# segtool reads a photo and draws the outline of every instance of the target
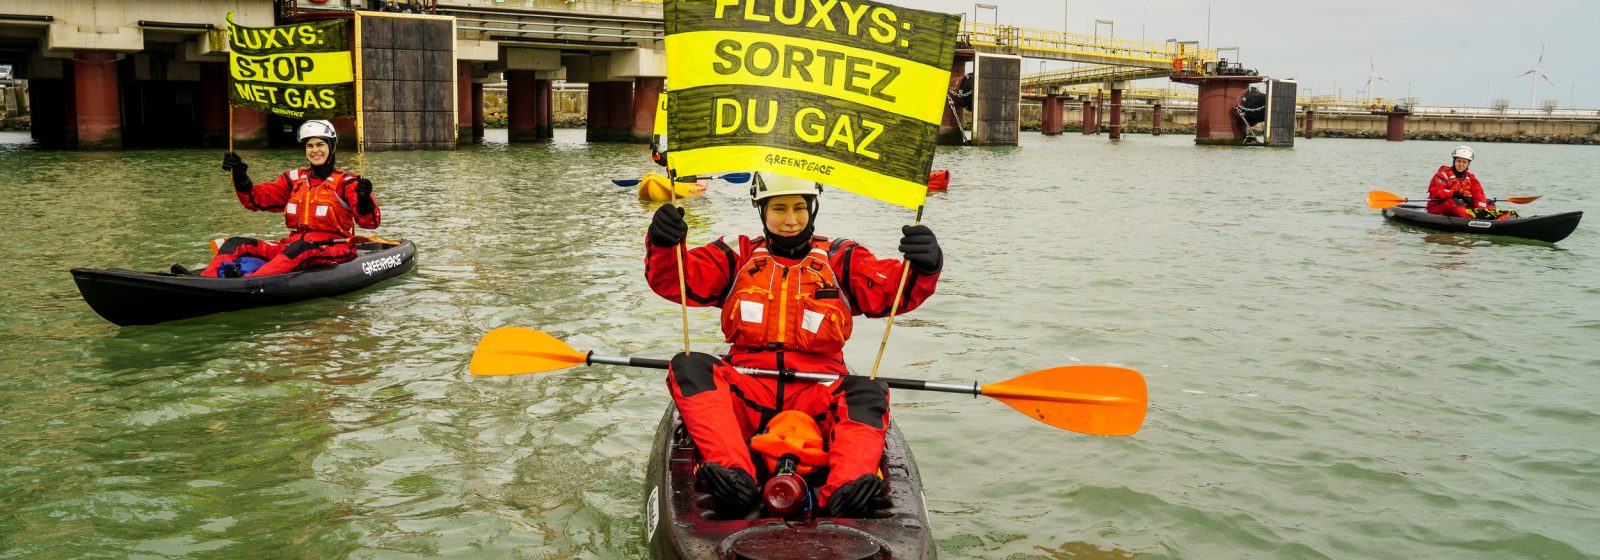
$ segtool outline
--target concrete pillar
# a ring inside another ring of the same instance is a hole
[[[200,64],[200,84],[198,105],[200,113],[199,117],[201,132],[202,146],[208,148],[225,148],[228,144],[229,78],[226,63],[205,62]]]
[[[631,140],[635,142],[650,142],[653,134],[656,109],[664,82],[664,78],[639,77],[635,79],[633,98],[633,113],[631,133]]]
[[[553,98],[553,81],[548,79],[539,79],[535,81],[536,96],[536,109],[537,121],[536,128],[537,138],[543,140],[553,139]]]
[[[1041,134],[1052,136],[1061,134],[1063,127],[1063,114],[1060,96],[1053,94],[1049,94],[1043,99],[1041,107]]]
[[[1083,102],[1081,134],[1087,135],[1092,134],[1093,127],[1095,127],[1093,107],[1093,102],[1086,100]]]
[[[74,80],[75,123],[78,149],[87,150],[113,150],[122,148],[121,112],[116,53],[105,51],[76,51],[72,60],[72,69]]]
[[[1314,110],[1308,107],[1305,112],[1304,123],[1304,137],[1309,139],[1313,137],[1314,129]]]
[[[40,79],[34,78],[29,80],[30,131],[32,139],[42,147],[56,149],[71,147],[71,135],[68,131],[75,129],[70,123],[72,93],[69,80],[65,78],[51,79]]]
[[[1122,115],[1122,89],[1115,88],[1111,90],[1109,139],[1118,141],[1121,137]]]
[[[472,84],[473,72],[471,63],[467,61],[457,61],[456,76],[456,94],[457,108],[456,141],[457,145],[473,143],[474,139],[472,129],[473,118],[472,107]]]
[[[628,141],[633,118],[632,83],[626,82],[594,82],[590,84],[587,106],[588,117],[587,123],[586,142],[611,142]]]
[[[508,141],[513,143],[538,141],[538,113],[538,97],[540,89],[535,78],[535,72],[530,70],[509,70],[504,73],[507,85]]]
[[[253,149],[266,148],[268,144],[268,114],[246,108],[232,107],[232,144],[234,149]]]
[[[937,136],[937,145],[961,145],[966,141],[963,131],[964,121],[958,101],[951,93],[958,91],[966,72],[967,58],[956,57],[952,63],[946,103]]]
[[[1162,132],[1163,110],[1163,106],[1159,103],[1157,103],[1153,106],[1151,136],[1160,136]]]
[[[472,132],[472,137],[474,142],[481,142],[484,136],[485,124],[485,118],[483,106],[483,84],[479,83],[472,83],[470,89],[471,94]]]
[[[634,101],[634,82],[612,82],[611,91],[611,101],[607,106],[609,113],[608,141],[615,142],[632,142],[632,131],[634,123],[635,106]],[[653,116],[653,104],[651,110]]]

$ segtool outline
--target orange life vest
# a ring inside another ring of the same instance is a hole
[[[721,322],[726,341],[739,349],[779,349],[828,355],[841,351],[852,330],[850,305],[829,262],[829,242],[813,237],[809,253],[797,264],[789,267],[781,266],[770,253],[765,243],[756,245],[751,256],[735,274],[724,301]]]
[[[342,186],[347,176],[343,171],[336,170],[327,178],[314,186],[310,183],[312,176],[308,167],[289,171],[288,176],[293,186],[284,211],[286,227],[297,232],[314,231],[350,236],[354,234],[354,214],[348,203],[342,196]]]
[[[801,475],[808,474],[828,465],[828,453],[824,448],[824,441],[819,427],[814,419],[800,411],[791,409],[780,412],[767,422],[767,431],[750,439],[750,447],[764,457],[769,472],[777,471],[777,462],[785,455],[794,455],[800,460],[795,471]]]

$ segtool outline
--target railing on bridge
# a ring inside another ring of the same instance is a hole
[[[330,12],[370,11],[398,13],[432,14],[436,12],[437,0],[285,0],[280,3],[281,15],[287,19],[296,19],[303,16],[315,18],[318,14],[324,17]]]
[[[1200,48],[1181,42],[1156,42],[1140,41],[1104,36],[970,22],[964,24],[961,40],[976,49],[1023,55],[1028,57],[1160,70],[1168,75],[1182,73],[1201,73],[1205,63],[1217,61],[1217,50]]]

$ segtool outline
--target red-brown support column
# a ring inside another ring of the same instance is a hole
[[[473,73],[471,63],[467,61],[457,61],[456,83],[457,119],[457,144],[467,144],[473,142],[472,127],[472,83]]]
[[[970,56],[962,56],[959,52],[952,63],[946,103],[942,113],[943,114],[937,136],[937,145],[961,145],[965,143],[964,122],[957,100],[952,94],[959,91],[960,85],[965,76],[966,66]]]
[[[1314,129],[1314,110],[1308,107],[1305,112],[1304,123],[1304,137],[1309,139],[1313,137]]]
[[[1081,133],[1085,135],[1092,134],[1093,127],[1095,126],[1094,119],[1093,106],[1092,102],[1086,99],[1083,103],[1082,118],[1082,126]]]
[[[483,84],[479,83],[471,83],[471,93],[472,137],[474,142],[479,142],[484,138],[485,118],[483,107]]]
[[[554,94],[553,89],[553,81],[548,79],[540,79],[536,82],[537,98],[537,138],[546,140],[553,139],[553,122],[554,118],[553,105]]]
[[[1042,100],[1041,109],[1041,122],[1040,126],[1042,134],[1052,136],[1061,134],[1063,126],[1062,106],[1060,96],[1053,94],[1049,94]]]
[[[1095,119],[1094,134],[1100,134],[1100,127],[1104,117],[1105,100],[1103,90],[1097,89],[1095,100]]]
[[[535,71],[527,70],[509,70],[504,73],[507,84],[506,102],[508,117],[508,141],[514,143],[539,141],[538,122],[539,94],[541,90],[535,77]]]
[[[116,53],[105,51],[76,51],[72,63],[75,85],[77,149],[96,150],[118,149],[122,148],[121,127],[121,114]]]
[[[1160,136],[1162,131],[1163,111],[1163,107],[1159,102],[1153,106],[1152,119],[1152,127],[1151,132],[1152,136]]]
[[[649,77],[639,77],[635,79],[633,98],[633,113],[631,133],[631,140],[635,142],[651,142],[653,134],[656,108],[665,78]]]
[[[267,147],[268,143],[268,115],[259,111],[238,107],[232,107],[232,144],[235,149],[257,149]]]
[[[226,63],[200,63],[199,115],[202,137],[202,146],[207,148],[226,147],[228,143],[229,79]]]
[[[1387,116],[1387,129],[1386,139],[1389,141],[1403,141],[1405,134],[1405,117],[1411,113],[1407,111],[1375,111],[1374,114],[1382,114]]]
[[[1110,115],[1109,139],[1118,141],[1121,137],[1122,115],[1122,91],[1119,87],[1111,89],[1110,104]]]
[[[1196,77],[1190,78],[1174,77],[1173,81],[1199,85],[1196,121],[1196,144],[1242,145],[1245,137],[1245,130],[1237,108],[1243,95],[1250,85],[1263,79],[1255,76],[1243,77],[1228,76],[1224,77]]]

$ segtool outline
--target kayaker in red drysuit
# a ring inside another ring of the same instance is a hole
[[[342,241],[354,235],[356,226],[372,230],[381,224],[381,215],[372,193],[372,181],[334,168],[338,134],[327,120],[310,120],[301,125],[298,134],[310,166],[283,172],[271,182],[254,184],[247,174],[248,166],[232,151],[224,156],[222,168],[231,171],[237,197],[243,206],[253,211],[283,212],[291,234],[278,242],[262,241],[245,237],[232,237],[225,241],[202,275],[210,277],[233,277],[277,274],[299,269],[331,265],[353,260],[356,255],[353,245]],[[243,256],[253,256],[266,261],[256,270],[247,272],[240,269],[238,261]]]
[[[738,373],[733,366],[825,373],[847,373],[841,349],[851,333],[852,316],[887,317],[902,273],[902,261],[878,259],[866,248],[848,240],[813,235],[821,186],[811,181],[759,172],[751,189],[752,202],[764,222],[764,237],[741,236],[732,244],[722,239],[687,251],[682,261],[689,306],[722,308],[722,331],[732,347],[726,361],[704,353],[680,354],[672,359],[667,381],[673,399],[704,460],[696,474],[697,483],[709,490],[720,513],[738,516],[755,508],[760,496],[748,443],[778,411],[798,410],[814,418],[829,437],[827,482],[817,492],[827,515],[858,518],[871,512],[884,487],[878,472],[890,410],[886,384],[851,374],[829,383],[778,380]],[[648,232],[645,275],[652,289],[666,300],[679,301],[678,261],[673,253],[688,233],[681,208],[664,204],[656,213]],[[899,248],[912,268],[898,313],[912,311],[933,293],[942,267],[942,253],[929,227],[905,226]]]
[[[1481,183],[1468,169],[1474,157],[1474,151],[1466,146],[1458,146],[1451,154],[1453,164],[1440,167],[1430,182],[1428,190],[1430,200],[1426,208],[1429,213],[1456,217],[1499,220],[1517,217],[1515,212],[1497,210],[1485,195]]]

